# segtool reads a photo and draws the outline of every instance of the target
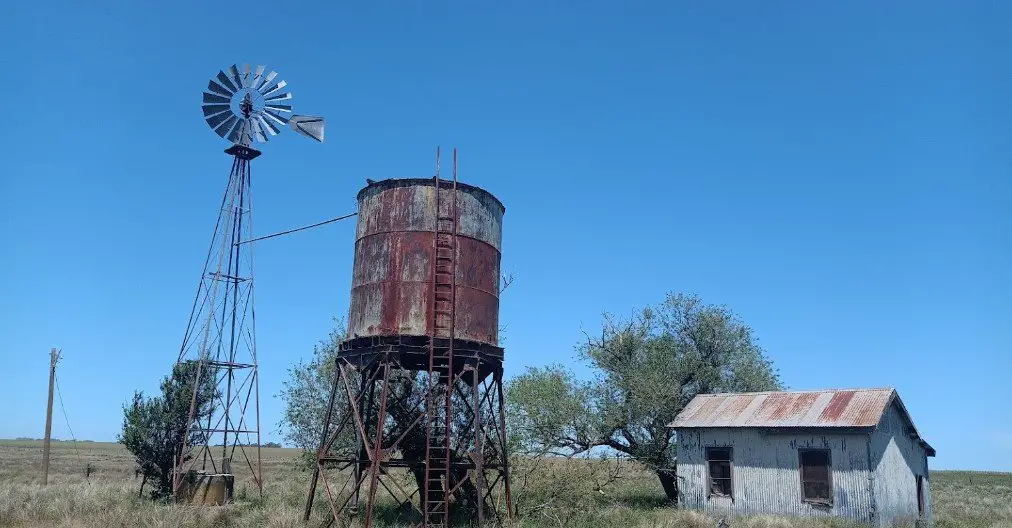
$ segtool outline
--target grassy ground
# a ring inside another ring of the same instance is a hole
[[[41,443],[36,441],[0,441],[0,527],[107,528],[145,527],[158,528],[206,527],[210,528],[303,527],[301,516],[310,475],[296,468],[294,449],[263,449],[266,486],[262,500],[253,493],[251,481],[240,479],[236,486],[237,504],[214,508],[158,503],[137,496],[140,479],[134,476],[132,457],[118,444],[54,442],[49,487],[40,487]],[[514,486],[517,506],[521,514],[515,526],[524,528],[558,526],[644,528],[713,528],[718,521],[694,512],[680,511],[665,504],[657,479],[628,464],[617,466],[610,464],[560,461],[534,470],[526,479],[527,468],[516,468]],[[937,528],[1012,528],[1012,473],[936,472],[931,479]],[[730,526],[737,528],[802,528],[854,526],[848,523],[830,520],[768,518],[732,519]],[[392,504],[379,512],[380,526],[404,526]],[[317,500],[311,526],[318,526],[324,517],[326,500]],[[86,479],[86,467],[93,468]]]

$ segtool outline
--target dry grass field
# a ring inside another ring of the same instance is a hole
[[[160,503],[138,497],[139,478],[135,478],[132,458],[119,444],[54,442],[49,487],[40,487],[41,441],[0,441],[0,527],[91,528],[171,528],[198,527],[205,528],[302,527],[301,514],[309,477],[294,464],[295,451],[287,449],[263,449],[266,484],[263,499],[255,495],[248,480],[236,484],[236,504],[212,508]],[[651,476],[627,464],[614,473],[614,467],[599,463],[559,461],[531,473],[527,479],[516,479],[515,488],[520,515],[514,526],[526,528],[536,527],[713,528],[718,520],[665,505],[658,481]],[[931,478],[936,526],[940,528],[1012,528],[1012,473],[935,472]],[[732,519],[730,526],[738,528],[802,528],[855,526],[849,523],[830,520],[766,518]],[[398,517],[392,505],[380,512],[380,527],[411,525]],[[319,499],[311,526],[319,526],[326,504]],[[86,479],[87,467],[93,468]]]

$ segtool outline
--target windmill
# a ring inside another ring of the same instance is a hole
[[[250,162],[261,154],[252,144],[267,142],[287,125],[300,134],[322,143],[324,136],[324,120],[320,117],[293,114],[287,83],[261,65],[252,70],[248,64],[241,71],[234,65],[209,80],[202,104],[204,118],[215,133],[233,144],[224,151],[233,157],[229,178],[177,361],[190,367],[194,381],[186,395],[189,399],[188,429],[177,450],[173,486],[177,499],[184,481],[192,491],[192,477],[207,478],[200,484],[206,489],[221,487],[218,502],[230,501],[234,465],[248,469],[257,488],[262,492],[260,447],[259,399],[253,281],[252,209]]]

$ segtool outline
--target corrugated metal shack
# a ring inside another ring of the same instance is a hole
[[[927,457],[936,455],[934,449],[921,438],[895,389],[876,389],[714,394],[696,396],[669,426],[677,431],[677,474],[680,505],[717,514],[736,515],[758,514],[843,517],[879,526],[918,520],[922,526],[931,526],[931,502]]]

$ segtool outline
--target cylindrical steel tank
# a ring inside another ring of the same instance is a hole
[[[434,243],[436,191],[434,179],[429,178],[390,179],[369,184],[357,194],[358,211],[351,299],[348,321],[348,340],[381,336],[429,336],[432,329],[432,290],[431,273]],[[455,338],[497,347],[502,218],[505,210],[501,202],[484,189],[457,182],[457,198],[458,238],[456,256]],[[452,183],[441,179],[440,216],[449,216],[451,212]]]

